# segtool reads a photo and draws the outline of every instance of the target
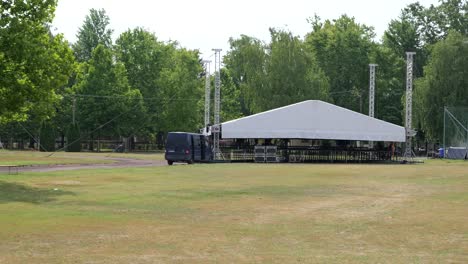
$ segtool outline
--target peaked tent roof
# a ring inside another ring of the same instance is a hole
[[[351,110],[318,100],[309,100],[249,116],[222,123],[222,138],[286,138],[309,139],[355,140],[372,141],[380,141],[405,142],[405,128],[397,125],[373,118]]]

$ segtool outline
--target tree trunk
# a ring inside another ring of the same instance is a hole
[[[161,131],[160,130],[157,134],[156,138],[157,148],[159,149],[163,149],[164,145],[164,133]]]
[[[35,139],[32,137],[30,137],[28,148],[31,149],[35,149]]]
[[[98,132],[97,145],[97,152],[100,152],[101,148],[100,139],[101,133],[100,129]]]
[[[61,132],[61,144],[60,148],[63,149],[65,145],[65,136],[63,132]]]
[[[135,138],[136,137],[132,136],[129,138],[130,140],[129,144],[130,146],[129,150],[132,151],[136,150],[135,149]]]
[[[129,151],[129,138],[125,137],[123,137],[123,152],[128,153]]]
[[[425,144],[425,148],[426,154],[425,152],[427,158],[429,152],[428,149],[428,142],[426,139]]]
[[[94,144],[94,138],[92,133],[90,136],[89,147],[89,151],[92,151],[90,152],[94,151],[94,146],[93,142]]]
[[[363,111],[363,104],[362,93],[359,97],[360,103],[360,112],[362,115]]]

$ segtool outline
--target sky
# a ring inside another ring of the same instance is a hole
[[[59,0],[53,24],[56,33],[63,33],[68,41],[75,42],[77,32],[91,8],[99,9],[104,8],[110,19],[110,28],[114,30],[113,38],[116,39],[122,32],[137,27],[141,27],[155,34],[160,41],[177,40],[182,47],[200,50],[203,59],[213,59],[213,48],[223,48],[222,55],[229,49],[229,37],[237,38],[242,34],[258,38],[268,43],[270,38],[269,29],[271,27],[289,30],[295,35],[303,37],[306,33],[311,31],[311,26],[306,20],[316,14],[323,19],[335,19],[344,14],[355,18],[358,23],[374,26],[378,41],[380,40],[390,21],[399,17],[402,8],[416,0],[287,0],[233,0],[229,1],[221,0],[130,0]],[[437,5],[438,0],[418,0],[421,4],[427,7],[431,4]]]

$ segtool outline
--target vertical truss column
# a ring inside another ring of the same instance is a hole
[[[413,61],[415,52],[406,52],[407,58],[407,64],[406,87],[406,105],[405,109],[406,111],[405,120],[406,140],[404,158],[411,159],[413,156],[412,148],[411,144],[411,140],[414,135],[414,131],[412,129],[412,96],[413,90],[412,92],[413,84]]]
[[[369,115],[370,117],[374,117],[375,111],[375,75],[376,67],[379,65],[375,64],[369,64],[370,69],[369,94]]]
[[[379,65],[375,64],[369,64],[370,73],[369,86],[369,115],[370,117],[374,117],[375,111],[375,75],[376,67]],[[369,143],[369,147],[372,148],[373,148],[373,141],[370,141]]]
[[[214,102],[215,100],[214,111],[214,124],[219,125],[220,121],[220,88],[221,84],[220,75],[221,55],[220,56],[221,49],[213,49],[213,51],[215,51],[215,95]]]
[[[214,130],[213,137],[214,135],[213,146],[213,152],[215,160],[222,160],[222,154],[219,145],[221,128],[220,125],[220,118],[221,96],[220,92],[221,84],[220,74],[221,62],[221,49],[213,49],[215,52],[215,84],[214,107]]]
[[[211,86],[210,66],[211,61],[207,60],[204,60],[203,63],[204,63],[205,71],[205,110],[204,123],[205,129],[210,123],[210,101],[211,89],[210,84]]]

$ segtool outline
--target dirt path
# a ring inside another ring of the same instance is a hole
[[[115,163],[99,164],[66,164],[62,165],[58,164],[40,165],[33,165],[21,167],[18,168],[18,172],[37,172],[60,171],[70,170],[89,169],[98,169],[117,168],[140,167],[163,166],[167,165],[166,161],[150,160],[142,160],[130,158],[124,158],[102,157],[92,157],[94,158],[104,160],[111,160]],[[4,167],[0,167],[0,173],[8,173],[8,168]],[[12,167],[11,172],[16,174],[16,169]]]

